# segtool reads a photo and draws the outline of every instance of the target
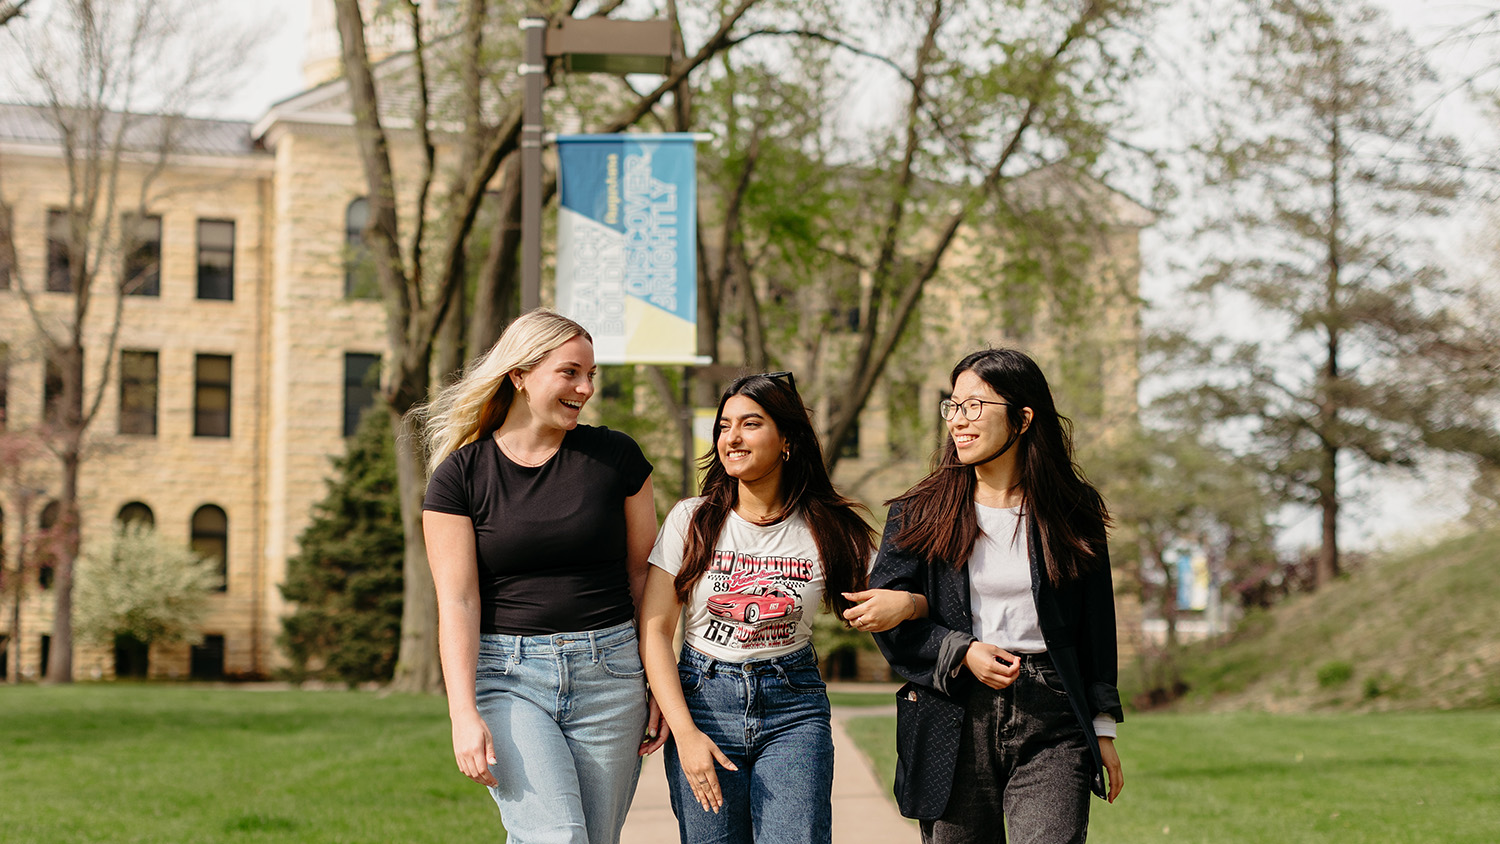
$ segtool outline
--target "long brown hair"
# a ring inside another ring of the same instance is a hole
[[[717,438],[726,402],[739,394],[759,404],[788,443],[788,456],[781,469],[780,488],[783,504],[778,521],[800,511],[808,524],[817,548],[825,584],[823,605],[839,613],[853,605],[841,593],[864,590],[868,578],[867,567],[875,546],[874,531],[860,512],[864,507],[841,496],[834,487],[824,465],[819,441],[801,398],[791,384],[763,375],[748,375],[733,381],[721,396],[714,425],[715,445],[702,457],[701,465],[706,471],[702,487],[703,500],[692,515],[684,545],[684,560],[674,582],[678,602],[685,603],[710,563],[714,545],[738,499],[738,482],[727,473],[718,455]]]
[[[1032,409],[1031,425],[1015,439],[1023,513],[1031,519],[1039,532],[1042,558],[1048,579],[1056,586],[1082,577],[1098,561],[1094,545],[1104,541],[1110,517],[1101,495],[1083,476],[1073,459],[1072,421],[1058,413],[1044,373],[1028,355],[1014,349],[989,349],[967,355],[952,371],[951,383],[966,371],[975,373],[1009,404],[1004,409],[1012,431],[1020,431],[1024,423],[1023,408]],[[973,500],[977,483],[975,468],[959,462],[953,437],[948,436],[928,475],[908,491],[886,503],[902,505],[900,525],[893,540],[898,546],[932,560],[944,560],[959,568],[967,562],[980,531]]]

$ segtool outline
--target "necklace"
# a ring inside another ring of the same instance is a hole
[[[778,516],[782,515],[782,508],[777,508],[776,510],[757,516],[751,516],[746,508],[736,506],[735,511],[740,517],[757,526],[767,526],[776,522]]]
[[[543,458],[534,461],[523,459],[508,447],[503,437],[497,434],[495,439],[501,450],[514,462],[524,467],[531,468],[537,468],[547,463],[556,452],[559,447],[551,447]]]

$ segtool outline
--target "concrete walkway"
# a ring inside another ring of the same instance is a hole
[[[869,762],[843,728],[841,713],[835,712],[832,723],[836,759],[833,789],[833,844],[912,844],[920,838],[916,824],[900,815],[881,778],[877,777]],[[670,806],[661,750],[647,758],[620,844],[670,844],[679,840],[678,826]],[[856,711],[860,715],[887,714],[883,708]]]

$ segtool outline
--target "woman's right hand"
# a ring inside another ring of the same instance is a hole
[[[718,813],[724,802],[718,780],[715,763],[731,771],[739,770],[707,735],[694,728],[688,736],[683,731],[674,732],[679,763],[695,797],[704,810]]]
[[[974,676],[987,686],[996,689],[1004,689],[1014,682],[1019,675],[1020,657],[1013,654],[997,646],[974,640],[970,645],[965,657],[965,664]]]
[[[452,716],[452,735],[455,759],[461,772],[475,782],[490,787],[498,786],[498,782],[489,769],[496,762],[493,739],[488,727],[477,711]]]

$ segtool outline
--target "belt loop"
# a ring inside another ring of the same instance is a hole
[[[513,636],[513,650],[512,659],[513,663],[519,663],[522,659],[522,636]]]
[[[712,677],[715,673],[715,669],[718,662],[717,658],[710,657],[704,671],[705,676]]]
[[[595,664],[601,662],[600,648],[597,639],[598,631],[592,630],[588,632],[590,646],[591,662]]]

